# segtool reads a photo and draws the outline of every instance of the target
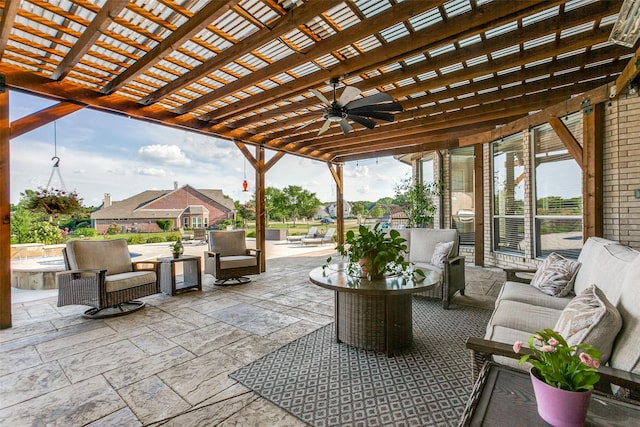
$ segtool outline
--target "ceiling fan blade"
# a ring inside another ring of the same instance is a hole
[[[310,125],[311,124],[315,123],[318,120],[312,120],[303,124],[295,129],[296,132]]]
[[[331,124],[331,122],[330,120],[326,120],[324,124],[321,127],[318,133],[318,135],[320,135],[327,131],[329,128]]]
[[[318,98],[327,105],[330,106],[331,104],[331,103],[322,93],[315,89],[311,89],[310,91]]]
[[[350,109],[356,108],[378,103],[391,101],[394,99],[390,95],[384,92],[381,92],[376,94],[359,99],[353,101],[345,105],[345,108]]]
[[[345,107],[349,113],[353,113],[359,115],[367,115],[361,113],[367,113],[365,112],[380,111],[378,112],[388,111],[399,112],[403,110],[401,104],[396,102],[391,102],[393,103],[378,104],[363,106],[355,108],[349,108]]]
[[[361,94],[360,90],[352,86],[346,86],[343,91],[338,102],[339,105],[344,106],[355,99],[357,97]]]
[[[348,114],[347,117],[355,122],[356,122],[370,129],[374,128],[376,124],[374,121],[364,117],[358,115],[354,115]]]
[[[343,118],[340,122],[340,126],[342,129],[344,135],[348,134],[353,128],[352,127],[348,122],[347,120]]]

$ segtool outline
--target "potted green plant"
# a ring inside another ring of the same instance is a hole
[[[178,239],[172,246],[172,251],[173,257],[177,259],[181,256],[184,251],[184,247],[181,241],[181,239]]]
[[[347,259],[347,270],[350,275],[360,275],[370,279],[382,277],[386,274],[414,275],[424,278],[424,273],[420,270],[413,270],[413,264],[405,259],[407,248],[406,241],[397,230],[384,231],[378,222],[372,229],[360,224],[357,235],[352,229],[347,232],[344,243],[336,247],[337,252]],[[331,262],[331,257],[327,259],[327,264]]]

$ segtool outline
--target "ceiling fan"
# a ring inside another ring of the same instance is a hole
[[[402,106],[396,102],[392,102],[393,98],[386,93],[382,92],[366,97],[355,99],[361,94],[360,90],[352,86],[346,86],[343,91],[339,99],[336,98],[336,90],[339,83],[339,78],[331,78],[330,83],[333,88],[333,101],[330,102],[322,93],[315,89],[311,89],[312,93],[324,103],[326,104],[323,114],[324,123],[317,134],[321,135],[329,129],[332,123],[339,123],[342,130],[345,135],[353,129],[348,120],[358,123],[370,129],[374,128],[376,123],[373,119],[384,120],[390,122],[394,122],[394,115],[389,112],[402,112]]]

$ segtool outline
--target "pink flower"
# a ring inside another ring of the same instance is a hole
[[[579,357],[582,363],[588,366],[596,369],[600,366],[599,361],[595,360],[588,354],[584,353],[580,353]]]
[[[540,350],[544,352],[555,352],[556,350],[556,348],[550,345],[545,345],[540,347]]]
[[[553,338],[551,338],[548,340],[548,344],[554,347],[558,345],[559,343],[559,341]]]
[[[535,337],[534,338],[540,341],[543,341],[543,337],[541,335],[537,334],[533,336]]]
[[[519,353],[523,345],[523,342],[521,341],[516,341],[513,346],[513,351],[517,354]]]

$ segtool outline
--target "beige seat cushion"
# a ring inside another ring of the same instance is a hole
[[[111,292],[118,291],[148,284],[156,282],[156,274],[152,271],[134,271],[106,276],[105,281],[105,287],[107,292]]]
[[[220,257],[220,265],[223,270],[226,269],[246,267],[252,267],[257,265],[258,258],[254,256],[240,255],[238,256],[226,256]]]
[[[605,363],[611,354],[614,341],[622,326],[622,319],[617,309],[607,299],[603,292],[593,284],[573,299],[562,312],[554,328],[562,335],[570,346],[584,343],[592,345],[601,352],[600,363]]]
[[[521,302],[537,306],[549,307],[558,310],[563,310],[575,295],[572,293],[564,297],[554,297],[544,293],[527,283],[506,281],[503,285],[496,301],[505,300]]]

